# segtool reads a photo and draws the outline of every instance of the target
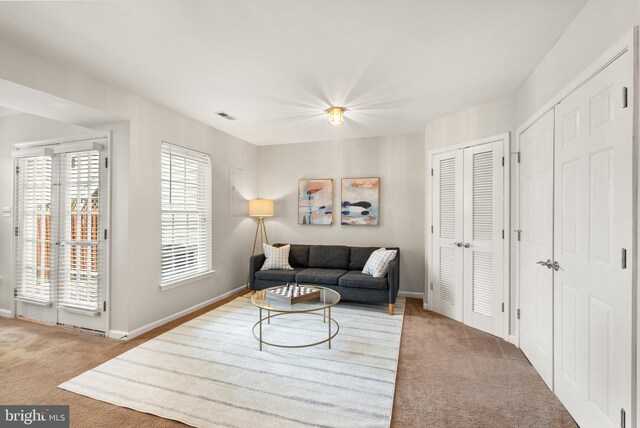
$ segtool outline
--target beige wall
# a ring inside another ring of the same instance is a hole
[[[568,84],[610,47],[640,22],[640,2],[636,0],[590,0],[567,28],[552,48],[535,69],[517,92],[517,112],[518,126],[544,106],[551,98]]]
[[[401,250],[401,262],[400,291],[422,293],[424,289],[424,172],[424,138],[422,134],[366,138],[342,141],[266,146],[259,147],[260,165],[259,193],[261,197],[276,199],[276,216],[265,220],[270,242],[304,243],[309,244],[334,244],[360,246],[398,246]],[[380,224],[376,226],[340,225],[340,178],[379,176],[381,180],[380,201]],[[333,226],[299,225],[297,218],[297,183],[299,178],[334,178],[334,203],[336,207]]]
[[[246,284],[248,275],[248,261],[254,226],[249,218],[230,216],[228,190],[229,166],[245,169],[243,194],[248,198],[256,196],[258,149],[253,145],[177,113],[143,97],[50,60],[36,53],[22,49],[0,39],[0,79],[50,94],[128,120],[128,147],[121,147],[119,165],[113,164],[114,171],[119,171],[118,178],[114,178],[112,222],[119,225],[120,237],[112,241],[112,270],[118,283],[111,285],[127,292],[119,295],[124,301],[111,301],[119,308],[113,312],[111,329],[121,332],[140,332],[142,328]],[[160,239],[159,217],[149,216],[150,210],[160,210],[160,145],[163,140],[209,153],[213,159],[214,223],[213,238],[216,250],[212,261],[217,272],[211,277],[165,291],[159,289]],[[8,309],[14,306],[10,284],[1,282],[0,295],[10,302]],[[10,242],[0,244],[10,246]]]

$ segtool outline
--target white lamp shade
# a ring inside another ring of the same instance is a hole
[[[255,199],[249,201],[249,216],[256,217],[269,217],[274,216],[274,201],[267,199]]]

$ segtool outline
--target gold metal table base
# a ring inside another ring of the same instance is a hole
[[[262,316],[262,308],[260,308],[260,317],[259,321],[255,323],[252,329],[253,336],[260,342],[260,351],[262,351],[263,344],[281,348],[302,348],[320,345],[328,342],[329,349],[331,349],[331,341],[338,334],[340,326],[338,322],[331,317],[331,308],[329,308],[321,314],[314,311],[294,312],[281,312],[271,315],[271,312],[276,312],[270,309],[268,316],[264,318]],[[270,323],[270,319],[275,317],[290,314],[305,314],[323,317],[323,322],[326,323],[325,319],[328,318],[328,336],[326,339],[308,344],[300,345],[285,345],[269,342],[262,339],[262,323],[265,319]],[[335,331],[332,335],[332,323],[334,323],[336,327]],[[256,334],[255,330],[259,325],[259,335]],[[328,316],[326,313],[328,310]]]

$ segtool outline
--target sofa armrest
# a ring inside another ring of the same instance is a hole
[[[265,254],[259,254],[251,257],[250,260],[249,287],[251,290],[255,290],[255,273],[261,269],[266,259]]]
[[[389,304],[394,304],[396,300],[399,289],[400,265],[400,257],[399,252],[396,257],[389,263],[388,274],[389,296]]]

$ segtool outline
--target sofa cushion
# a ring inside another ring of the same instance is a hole
[[[350,259],[349,270],[362,270],[366,264],[371,254],[381,247],[352,247],[350,254]]]
[[[311,284],[316,284],[337,285],[339,278],[347,272],[346,270],[338,269],[307,268],[303,270],[296,275],[296,281],[300,284],[310,283]]]
[[[290,265],[294,267],[308,267],[309,257],[310,245],[303,245],[291,244],[289,259]]]
[[[384,277],[387,273],[389,264],[396,256],[398,250],[387,250],[384,248],[382,248],[373,252],[370,257],[362,271],[363,274],[368,274],[374,277]]]
[[[326,246],[322,245],[320,246],[311,246],[309,254],[309,262],[308,267],[313,268],[348,269],[349,265],[350,248],[346,246]]]
[[[354,270],[348,272],[339,278],[338,284],[341,286],[354,288],[377,289],[388,289],[388,282],[387,277],[376,278],[369,275],[365,274],[358,270]]]
[[[255,278],[262,280],[275,281],[280,281],[284,283],[289,282],[294,282],[296,275],[304,269],[302,268],[294,268],[291,270],[262,270],[255,272]]]

